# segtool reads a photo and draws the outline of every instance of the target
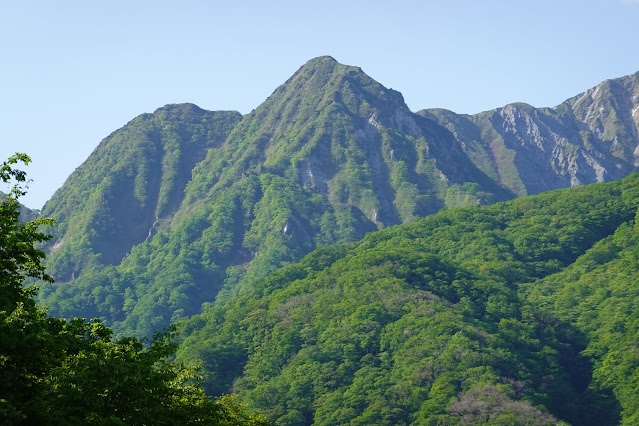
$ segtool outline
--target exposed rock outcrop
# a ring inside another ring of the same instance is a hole
[[[524,104],[511,104],[504,107],[474,115],[458,115],[449,111],[434,109],[421,111],[417,114],[436,122],[449,130],[453,134],[460,145],[478,167],[492,176],[501,184],[519,195],[533,194],[553,189],[618,179],[636,170],[639,165],[639,73],[605,82],[553,108],[537,108]]]

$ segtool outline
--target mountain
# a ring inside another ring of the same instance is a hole
[[[517,424],[634,425],[639,419],[637,392],[639,313],[639,229],[636,220],[639,203],[639,174],[633,174],[621,181],[553,191],[493,205],[451,209],[402,225],[368,234],[359,242],[324,247],[254,283],[251,288],[209,308],[185,322],[178,359],[203,365],[208,394],[238,392],[241,399],[279,425],[328,424]]]
[[[637,175],[610,183],[561,190],[494,204],[550,189],[618,179],[636,170],[638,87],[637,74],[606,82],[552,109],[516,104],[471,116],[438,109],[411,113],[399,92],[383,87],[359,69],[322,56],[309,61],[250,114],[205,111],[191,104],[169,105],[135,119],[105,139],[45,206],[41,214],[57,219],[53,240],[46,246],[48,270],[57,283],[40,283],[39,301],[58,317],[101,317],[120,335],[148,336],[172,322],[184,321],[184,338],[178,358],[201,363],[209,394],[237,391],[242,399],[280,424],[421,424],[491,422],[506,424],[553,424],[564,420],[576,424],[637,424],[639,409],[636,405],[636,250]]]
[[[514,105],[475,116],[462,116],[439,110],[411,113],[400,93],[382,86],[356,67],[342,65],[329,56],[311,59],[259,106],[245,117],[235,112],[206,112],[193,105],[170,105],[137,118],[107,138],[44,207],[43,214],[58,221],[49,247],[48,271],[56,278],[56,284],[41,283],[40,302],[49,306],[52,314],[64,317],[101,317],[119,333],[147,335],[175,321],[201,312],[202,306],[251,288],[253,282],[325,245],[357,241],[369,232],[404,223],[448,207],[492,203],[556,187],[616,178],[634,168],[626,154],[637,146],[635,122],[626,119],[636,104],[636,77],[603,83],[609,90],[600,89],[551,110]],[[580,117],[595,126],[591,132],[586,124],[575,124]],[[609,144],[628,148],[605,151]]]
[[[490,202],[514,197],[474,166],[449,132],[437,124],[411,113],[398,92],[387,89],[356,68],[339,64],[328,56],[309,61],[255,110],[240,120],[236,113],[205,113],[193,106],[170,106],[136,119],[104,141],[45,206],[43,213],[59,221],[50,250],[49,269],[58,282],[54,285],[42,284],[41,299],[55,315],[103,317],[118,331],[146,335],[174,320],[199,312],[202,302],[212,302],[223,287],[235,292],[238,285],[263,276],[323,245],[360,239],[365,233],[435,212],[444,206],[470,202]],[[210,130],[201,118],[222,115],[220,130]],[[179,166],[167,145],[183,151],[189,162]]]
[[[632,75],[607,81],[553,108],[536,108],[520,103],[470,116],[456,114],[450,111],[438,109],[418,111],[418,115],[431,119],[451,131],[464,150],[478,167],[497,182],[508,188],[519,196],[538,193],[549,190],[591,183],[609,181],[621,178],[636,170],[639,163],[639,72]]]
[[[54,232],[55,240],[49,249],[53,262],[48,266],[59,281],[66,281],[96,265],[117,265],[132,247],[148,239],[169,221],[184,197],[184,189],[191,176],[191,171],[197,163],[203,159],[208,149],[213,149],[222,143],[242,115],[235,112],[208,112],[190,104],[165,106],[151,114],[143,114],[103,140],[90,156],[67,180],[42,210],[42,215],[55,218],[57,225]]]

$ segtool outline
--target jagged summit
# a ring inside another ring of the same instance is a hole
[[[305,63],[289,78],[285,84],[289,81],[293,80],[301,74],[319,72],[324,73],[341,72],[348,68],[357,69],[359,68],[342,64],[331,56],[325,55],[310,59]]]
[[[528,195],[554,189],[619,179],[639,168],[639,73],[605,81],[553,108],[535,108],[526,104],[516,103],[470,116],[434,109],[422,111],[418,114],[434,121],[450,130],[476,165],[492,178],[518,195]]]
[[[561,105],[565,104],[576,105],[589,98],[591,99],[600,98],[610,93],[611,88],[623,88],[633,93],[634,97],[634,102],[639,102],[639,98],[637,95],[637,84],[639,81],[639,70],[637,72],[620,77],[611,79],[607,79],[593,87],[564,101]]]
[[[310,60],[296,71],[286,82],[276,89],[272,95],[260,107],[269,108],[282,102],[290,102],[308,104],[306,109],[318,109],[334,104],[343,104],[352,114],[358,114],[357,105],[362,100],[372,103],[391,102],[393,107],[400,107],[408,111],[402,95],[398,92],[387,88],[369,76],[358,67],[341,64],[329,56],[322,56]]]

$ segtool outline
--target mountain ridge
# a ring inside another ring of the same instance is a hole
[[[437,109],[421,110],[416,113],[435,121],[451,130],[462,143],[463,148],[468,143],[468,152],[479,151],[476,162],[482,163],[499,181],[519,195],[533,194],[552,189],[618,179],[637,169],[638,162],[634,154],[639,155],[638,120],[636,116],[639,104],[639,72],[619,78],[608,80],[551,108],[535,108],[527,104],[517,103],[472,115],[461,115]],[[490,150],[502,153],[500,158],[495,157],[486,164],[485,158],[490,156]],[[539,178],[539,169],[547,172],[545,177]],[[522,159],[516,165],[517,155]]]
[[[202,156],[207,145],[219,143],[220,137],[215,135],[216,117],[222,116],[218,127],[223,127],[226,116],[237,122],[239,113],[207,112],[192,104],[179,104],[159,108],[152,114],[143,114],[130,121],[125,127],[114,132],[102,141],[91,156],[69,177],[65,183],[43,207],[42,215],[56,218],[55,241],[50,247],[56,247],[54,251],[65,250],[65,244],[71,248],[78,244],[87,244],[94,248],[94,253],[103,258],[93,260],[106,264],[116,264],[133,245],[143,241],[152,234],[154,225],[167,218],[181,200],[181,193],[189,178],[190,171]],[[184,128],[203,117],[214,122],[213,129],[198,128],[199,133],[185,141]],[[80,238],[91,233],[89,241],[73,241],[57,235],[66,233],[67,227],[73,227]],[[80,274],[85,266],[70,259],[65,273],[72,275]],[[93,232],[87,232],[94,225]]]

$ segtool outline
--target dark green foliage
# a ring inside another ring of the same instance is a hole
[[[557,274],[550,276],[530,287],[527,293],[531,303],[542,305],[547,312],[563,321],[576,324],[585,334],[587,338],[584,354],[594,361],[593,387],[612,390],[623,410],[623,424],[634,425],[639,417],[639,407],[637,403],[639,359],[636,354],[639,331],[637,316],[639,312],[639,260],[637,248],[639,244],[636,220],[618,228],[614,234],[598,243],[574,264]]]
[[[616,424],[620,418],[629,425],[634,420],[637,358],[632,356],[637,331],[631,326],[637,311],[632,294],[624,304],[613,298],[614,292],[599,286],[593,296],[583,299],[586,290],[561,292],[557,289],[564,276],[594,256],[607,264],[619,255],[622,235],[628,247],[634,246],[627,238],[639,205],[639,176],[633,175],[623,181],[548,193],[491,206],[447,210],[412,223],[367,235],[360,243],[325,247],[253,284],[243,294],[235,295],[187,321],[178,358],[203,364],[205,388],[212,394],[238,390],[241,400],[265,413],[275,424],[447,424],[487,422],[494,424],[555,424],[559,418],[575,424]],[[584,303],[582,319],[569,310],[549,310],[549,301],[571,307]],[[612,296],[601,316],[592,304]],[[609,249],[596,249],[611,240],[617,244]],[[618,264],[636,264],[627,257]],[[609,326],[618,331],[610,336]]]
[[[21,204],[19,206],[20,222],[24,223],[35,220],[40,214],[39,210],[33,210]],[[0,201],[6,201],[8,196],[8,195],[0,191]]]
[[[68,321],[51,317],[36,306],[33,297],[36,291],[34,287],[23,287],[27,277],[53,281],[44,271],[44,253],[33,246],[50,238],[39,231],[38,226],[54,224],[49,218],[20,224],[18,199],[24,192],[25,173],[12,167],[19,161],[29,164],[30,158],[23,154],[16,154],[0,167],[0,181],[16,183],[7,199],[0,201],[0,378],[0,423],[8,425],[74,425],[97,424],[103,425],[184,424],[235,425],[241,424],[266,425],[262,416],[249,414],[231,398],[227,397],[212,401],[204,393],[194,372],[180,363],[166,361],[175,353],[174,332],[157,333],[148,345],[135,338],[112,339],[112,331],[98,321],[88,322],[78,318]]]

